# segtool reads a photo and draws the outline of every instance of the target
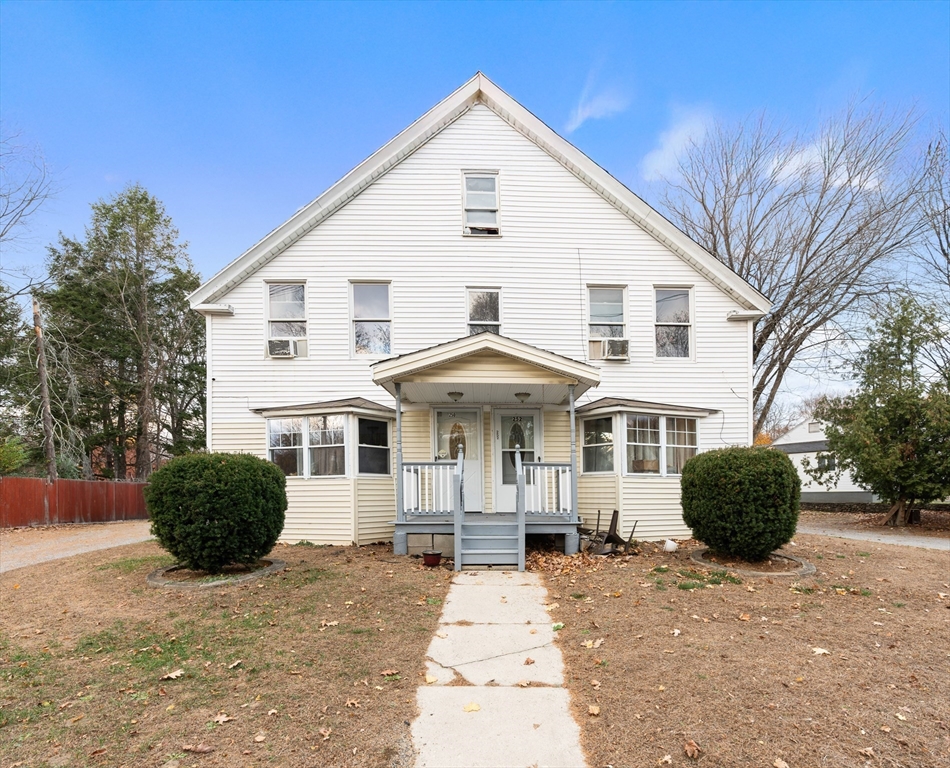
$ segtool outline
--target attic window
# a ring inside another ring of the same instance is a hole
[[[469,172],[464,174],[464,234],[479,236],[496,236],[500,234],[499,221],[499,201],[497,172]]]

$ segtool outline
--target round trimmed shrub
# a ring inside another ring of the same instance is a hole
[[[758,562],[793,538],[797,525],[801,484],[797,471],[787,455],[779,451],[763,448],[732,447],[698,454],[684,464],[681,481],[683,515],[685,523],[692,529],[694,538],[704,543],[714,552]]]
[[[145,494],[146,505],[151,521],[151,531],[161,545],[188,569],[217,573],[229,564],[253,564],[272,549],[282,531],[287,504],[284,475],[274,464],[248,454],[211,453],[183,455],[172,460],[151,475]]]

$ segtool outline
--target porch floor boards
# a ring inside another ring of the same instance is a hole
[[[451,514],[439,515],[430,514],[422,515],[406,514],[406,521],[395,521],[396,530],[402,530],[408,533],[446,533],[450,534],[454,532],[454,519]],[[552,516],[526,514],[525,520],[526,533],[556,533],[575,532],[581,523]],[[463,523],[467,526],[510,524],[516,523],[516,513],[465,513]]]

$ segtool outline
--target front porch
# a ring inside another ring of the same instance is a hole
[[[492,565],[524,570],[525,535],[529,533],[565,535],[565,553],[577,552],[579,527],[575,397],[600,381],[598,369],[488,332],[375,364],[374,381],[392,393],[396,401],[396,512],[394,546],[396,554],[409,554],[410,540],[424,537],[454,559],[455,567]],[[405,448],[418,460],[420,435],[431,429],[430,461],[408,460]],[[408,447],[403,437],[405,415],[413,415],[412,441]],[[558,461],[542,461],[542,453],[559,457]]]

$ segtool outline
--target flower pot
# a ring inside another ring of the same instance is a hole
[[[441,551],[433,550],[426,550],[422,552],[424,565],[430,567],[438,567],[441,563],[442,554]]]

